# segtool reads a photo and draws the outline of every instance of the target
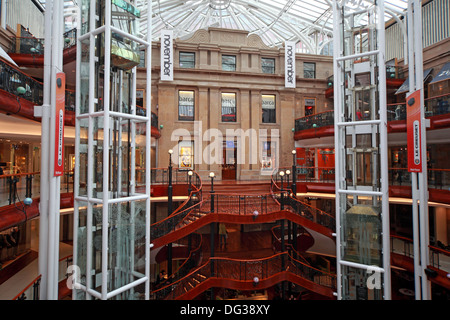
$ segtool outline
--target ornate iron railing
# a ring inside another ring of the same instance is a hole
[[[445,246],[439,242],[435,245],[429,245],[430,255],[430,265],[438,269],[442,270],[446,272],[450,272],[450,246]],[[414,256],[413,239],[396,235],[391,235],[390,240],[391,238],[391,252],[394,253],[409,257],[413,260]]]
[[[0,59],[0,89],[1,89],[18,97],[32,102],[37,105],[42,105],[43,101],[43,84],[30,76],[24,73],[16,67]],[[75,111],[75,92],[71,90],[66,90],[65,97],[65,109],[71,111]]]
[[[311,206],[301,201],[291,194],[291,187],[293,186],[288,183],[283,185],[283,190],[281,190],[281,181],[278,185],[277,174],[272,174],[271,185],[271,189],[277,202],[283,205],[284,209],[289,210],[313,222],[321,225],[335,232],[336,221],[335,223],[335,217],[317,208]],[[274,173],[278,172],[278,170],[274,170]]]
[[[26,54],[44,55],[45,42],[43,38],[27,37],[11,37],[11,43],[9,49],[9,53]],[[68,31],[63,34],[64,42],[64,49],[70,48],[76,45],[77,33],[77,29],[75,28]]]
[[[296,119],[295,122],[295,132],[299,131],[327,126],[334,125],[334,111],[328,111]],[[428,98],[424,100],[425,110],[425,115],[427,118],[438,115],[446,114],[450,113],[450,94],[437,96]],[[401,103],[387,104],[387,117],[388,121],[406,120],[406,102]]]
[[[242,260],[223,258],[212,258],[206,263],[181,279],[169,285],[154,292],[155,298],[173,300],[185,294],[200,284],[212,278],[226,279],[230,281],[249,282],[253,282],[257,285],[255,278],[262,281],[283,272],[289,272],[314,283],[335,290],[336,286],[336,279],[335,275],[322,271],[295,259],[286,252],[283,252],[267,258],[252,260]]]
[[[295,122],[295,132],[314,128],[319,128],[321,127],[334,125],[334,111],[328,111],[324,112],[308,116],[296,119]]]

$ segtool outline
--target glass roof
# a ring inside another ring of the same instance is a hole
[[[269,47],[282,47],[285,41],[298,41],[297,51],[316,54],[320,53],[326,43],[330,43],[332,39],[333,27],[332,0],[193,0],[151,0],[152,6],[152,32],[154,41],[158,41],[162,29],[172,29],[176,38],[188,38],[199,29],[214,27],[243,30],[261,37],[262,41]],[[387,21],[395,15],[399,16],[404,15],[408,4],[408,0],[384,0]],[[66,29],[76,28],[75,7],[80,4],[81,0],[64,0]],[[140,33],[145,38],[147,33],[147,10],[148,0],[126,0],[135,3],[141,11],[141,22]],[[347,8],[356,10],[360,7],[373,5],[376,0],[335,0]],[[37,0],[44,8],[47,0]]]
[[[333,23],[332,0],[231,0],[152,0],[152,10],[153,40],[159,40],[161,29],[173,29],[175,38],[189,38],[196,30],[212,27],[246,30],[251,34],[258,34],[265,44],[271,47],[281,47],[286,40],[298,41],[304,52],[313,53],[320,53],[319,47],[325,42],[331,41],[333,31],[332,27]],[[386,15],[385,20],[389,20],[395,15],[403,15],[407,7],[408,0],[385,0]],[[372,6],[375,0],[339,0],[340,4],[355,10],[360,6]],[[147,0],[137,0],[137,4],[140,8],[145,21],[141,25],[141,34],[146,36]]]
[[[82,1],[79,0],[64,0],[64,7],[65,27],[65,31],[67,31],[75,28],[77,19],[76,18],[78,3]],[[34,3],[38,3],[41,6],[42,10],[45,10],[46,0],[38,0]]]

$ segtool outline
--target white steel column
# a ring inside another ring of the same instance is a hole
[[[46,45],[44,48],[44,82],[43,103],[41,123],[41,161],[40,198],[39,209],[40,213],[39,226],[39,274],[41,275],[40,292],[40,299],[47,300],[47,286],[48,278],[47,274],[48,262],[48,183],[49,168],[48,166],[49,158],[49,142],[50,100],[51,88],[49,84],[51,83],[51,45]],[[53,3],[51,0],[46,3],[45,16],[45,42],[51,41],[52,31],[51,32]]]
[[[40,221],[39,266],[39,272],[42,276],[40,292],[41,299],[58,300],[58,278],[59,250],[60,178],[54,176],[55,161],[56,95],[57,82],[56,77],[57,73],[62,72],[63,30],[63,0],[51,0],[46,2],[45,23],[44,79],[44,102],[42,111],[41,134],[41,174]]]
[[[422,12],[421,1],[417,0],[409,0],[407,12],[408,24],[408,45],[409,95],[416,91],[420,91],[420,119],[421,153],[420,158],[421,164],[421,172],[411,172],[412,190],[413,231],[414,263],[415,293],[416,300],[427,300],[431,299],[431,287],[426,275],[425,270],[429,263],[429,225],[428,202],[428,184],[427,163],[426,125],[424,99],[423,72],[422,22]]]
[[[149,111],[147,111],[147,116],[149,119],[146,124],[146,133],[147,131],[146,140],[146,161],[145,165],[146,171],[145,175],[146,183],[146,194],[150,196],[151,186],[151,135],[149,134],[151,131],[151,120],[152,116],[151,112],[151,98],[152,92],[151,93],[152,48],[152,35],[153,31],[152,26],[152,7],[151,3],[147,7],[147,41],[149,45],[146,51],[146,61],[145,61],[147,73],[146,92],[146,106]],[[145,274],[148,279],[150,279],[150,244],[151,240],[150,236],[151,214],[151,206],[150,197],[148,197],[146,201],[146,206],[148,209],[145,217],[146,225],[146,233],[145,252],[146,250],[145,259]],[[145,299],[150,300],[150,281],[147,281],[145,288]]]
[[[384,1],[379,1],[377,6],[378,20],[377,32],[378,58],[378,83],[379,115],[381,123],[378,127],[380,136],[380,172],[382,199],[382,211],[381,215],[382,223],[382,249],[384,276],[383,274],[384,286],[383,291],[385,300],[391,300],[391,267],[390,258],[391,254],[390,241],[389,196],[388,161],[387,122],[387,98],[386,81],[385,46],[386,42],[385,37],[385,25],[384,16],[385,14]]]
[[[334,99],[335,103],[334,107],[335,123],[342,122],[342,100],[340,87],[341,83],[340,69],[337,60],[343,53],[341,46],[342,42],[333,40],[333,57],[334,65],[333,63],[334,81]],[[342,297],[341,264],[341,253],[340,249],[341,245],[341,233],[340,228],[341,224],[340,213],[336,210],[341,207],[340,198],[337,193],[335,199],[336,213],[335,217],[336,221],[336,231],[335,235],[336,239],[336,261],[337,283],[337,299],[341,301]],[[335,30],[340,30],[340,22],[341,18],[339,11],[338,1],[332,1],[333,15],[333,21],[334,39],[341,32]],[[342,165],[340,153],[343,151],[337,146],[341,146],[340,138],[336,130],[337,126],[335,125],[334,143],[335,145],[335,168],[341,168]],[[344,178],[339,175],[338,170],[335,170],[335,190],[339,190]],[[341,38],[340,34],[338,39]]]

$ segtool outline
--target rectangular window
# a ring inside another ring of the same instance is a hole
[[[262,58],[261,62],[262,68],[262,72],[265,73],[270,74],[274,74],[275,72],[275,59],[269,58]]]
[[[276,106],[275,95],[262,95],[262,123],[276,123]]]
[[[227,71],[236,71],[236,56],[226,55],[222,55],[222,70]]]
[[[179,91],[179,112],[178,119],[182,121],[194,121],[194,91]]]
[[[222,117],[222,122],[236,122],[236,94],[234,93],[222,93],[221,95]]]
[[[195,68],[195,53],[187,52],[180,52],[179,60],[179,64],[180,68]]]
[[[315,79],[316,77],[316,64],[314,63],[304,62],[304,78],[308,78]]]

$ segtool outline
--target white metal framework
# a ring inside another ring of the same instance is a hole
[[[334,77],[336,173],[336,243],[338,299],[359,299],[364,300],[391,299],[388,183],[388,166],[386,91],[385,42],[384,11],[384,2],[380,1],[374,5],[356,8],[346,6],[347,1],[333,1],[334,29]]]
[[[135,35],[140,13],[135,6],[121,0],[83,0],[81,4],[81,24],[79,28],[77,43],[77,61],[76,142],[75,146],[76,160],[74,200],[74,265],[80,269],[74,280],[73,299],[149,299],[150,281],[150,187],[151,111],[147,111],[145,116],[136,114],[136,67],[139,62],[138,47],[150,47],[151,39],[143,40]],[[141,185],[137,185],[135,160],[137,149],[145,159],[145,176]],[[151,106],[151,68],[147,68],[146,105]],[[151,64],[151,50],[147,50],[147,62]],[[147,9],[151,12],[150,2]],[[148,27],[151,31],[150,19]]]

